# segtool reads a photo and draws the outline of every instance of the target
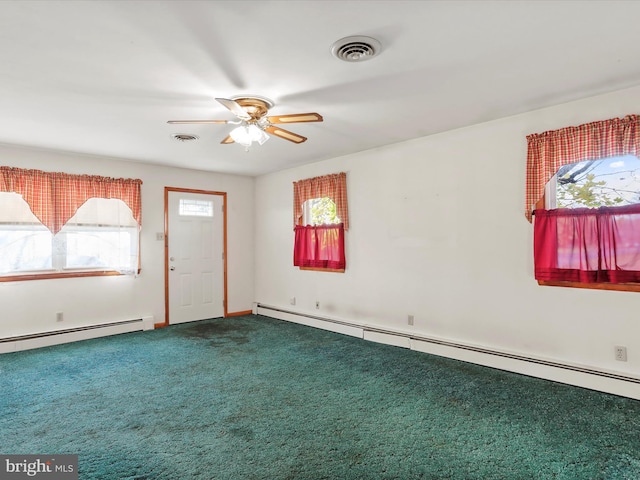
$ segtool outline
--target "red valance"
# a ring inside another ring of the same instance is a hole
[[[141,199],[140,188],[142,181],[138,179],[113,178],[98,176],[80,175],[24,169],[2,166],[0,170],[0,192],[14,192],[20,194],[29,205],[35,215],[54,235],[60,231],[65,224],[88,199],[93,198],[120,199],[130,208],[137,223],[141,226]]]

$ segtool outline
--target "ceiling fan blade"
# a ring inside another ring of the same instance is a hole
[[[247,111],[243,109],[241,105],[234,100],[222,98],[216,98],[216,100],[228,109],[235,115],[239,118],[245,120],[249,120],[252,118]]]
[[[230,121],[226,120],[172,120],[174,121],[169,121],[166,123],[173,124],[226,124],[231,123]]]
[[[235,143],[233,139],[229,134],[228,136],[223,139],[220,143],[223,144],[230,144]]]
[[[305,142],[307,139],[306,137],[302,136],[275,126],[269,126],[264,130],[274,135],[283,139],[288,140],[297,144]]]
[[[267,117],[268,122],[272,124],[296,123],[307,122],[322,122],[323,118],[320,114],[312,112],[311,113],[291,114],[287,115],[271,116]]]

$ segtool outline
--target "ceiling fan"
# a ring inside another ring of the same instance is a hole
[[[308,113],[267,116],[268,111],[274,106],[273,102],[267,98],[256,96],[236,96],[229,98],[216,98],[216,100],[233,113],[239,119],[235,121],[229,120],[169,120],[168,124],[228,124],[239,125],[229,135],[222,140],[221,144],[238,143],[248,148],[255,140],[261,145],[270,138],[265,132],[297,144],[305,142],[307,138],[277,126],[281,124],[309,122],[323,122],[323,117],[317,113]]]

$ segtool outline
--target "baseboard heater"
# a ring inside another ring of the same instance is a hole
[[[631,384],[640,385],[640,379],[622,374],[558,362],[496,350],[409,333],[368,326],[351,322],[287,310],[257,303],[254,313],[295,322],[299,317],[307,320],[297,322],[312,326],[360,337],[364,339],[376,334],[382,337],[382,343],[388,343],[394,345],[461,360],[524,374],[557,381],[636,398],[640,395],[624,393],[606,388],[592,387],[589,382],[571,381],[527,372],[526,369],[509,368],[508,363],[524,362],[529,365],[537,365],[561,370],[565,372],[574,372],[608,380]],[[436,351],[442,347],[461,352],[468,352],[477,356],[485,356],[500,360],[500,362],[489,362],[468,360],[459,356],[451,355],[447,352],[437,353],[428,349],[414,348],[419,343],[433,346]]]
[[[29,334],[0,338],[0,353],[6,353],[48,346],[82,340],[130,332],[153,329],[153,317],[142,318],[110,322],[71,328],[40,332]]]

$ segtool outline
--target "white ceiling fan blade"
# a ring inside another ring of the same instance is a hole
[[[241,105],[234,100],[222,98],[216,98],[216,100],[228,109],[235,115],[239,118],[245,120],[249,120],[252,118],[247,111],[243,109]]]

